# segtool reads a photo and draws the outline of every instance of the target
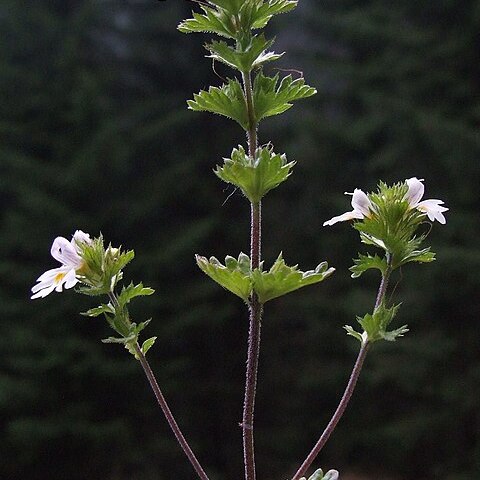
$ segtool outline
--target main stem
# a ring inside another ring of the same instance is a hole
[[[201,480],[209,480],[207,475],[203,469],[182,433],[178,425],[175,420],[171,411],[159,387],[153,372],[145,356],[137,343],[135,346],[135,351],[157,400],[164,414],[169,425],[175,436],[196,472],[198,476]]]
[[[344,393],[331,419],[317,442],[307,457],[291,480],[298,480],[305,475],[307,471],[326,443],[338,424],[344,413],[352,396],[354,391],[367,354],[371,343],[366,339],[362,344]],[[387,269],[382,276],[375,303],[374,310],[378,308],[384,300],[391,272],[390,258],[388,258],[388,264]]]
[[[264,306],[258,300],[257,295],[253,291],[249,303],[250,324],[249,328],[246,379],[242,426],[244,453],[245,480],[256,480],[254,445],[254,412],[260,345],[261,319]],[[251,78],[250,73],[242,74],[245,92],[245,97],[249,120],[249,127],[247,132],[249,156],[253,158],[258,145],[257,132],[257,125],[255,119]],[[251,202],[251,252],[251,270],[259,268],[261,253],[261,202]]]

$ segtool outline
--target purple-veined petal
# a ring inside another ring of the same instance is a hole
[[[57,237],[54,241],[51,248],[51,254],[53,257],[64,265],[72,267],[77,268],[82,264],[82,260],[75,248],[68,240],[63,237]]]
[[[405,198],[409,203],[412,208],[416,207],[422,198],[424,194],[424,190],[423,179],[418,179],[417,177],[413,177],[406,180],[407,186],[408,186],[408,190],[405,196]]]
[[[371,202],[366,194],[360,189],[355,189],[352,195],[352,199],[351,203],[354,211],[358,212],[363,216],[359,217],[353,217],[356,218],[362,218],[369,215],[373,207]]]

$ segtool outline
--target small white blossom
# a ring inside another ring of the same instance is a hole
[[[32,299],[43,298],[54,291],[61,292],[62,288],[69,289],[76,285],[78,281],[76,272],[83,267],[84,262],[80,254],[80,244],[85,243],[91,243],[90,236],[82,231],[77,230],[70,242],[63,237],[57,237],[54,241],[51,248],[51,255],[63,265],[63,266],[46,271],[37,280],[38,283],[32,287]]]
[[[434,199],[425,200],[421,201],[424,194],[424,190],[423,179],[419,179],[415,177],[406,180],[408,188],[405,198],[409,203],[411,208],[415,208],[425,213],[431,221],[437,220],[440,224],[445,224],[446,220],[443,212],[449,211],[447,207],[442,206],[444,202],[440,200]]]
[[[329,220],[324,222],[323,226],[329,226],[333,225],[338,222],[350,220],[355,219],[362,219],[369,216],[373,208],[372,204],[367,195],[360,189],[355,189],[353,193],[344,192],[347,195],[352,195],[352,199],[351,203],[353,210],[345,213],[339,216],[336,216]]]

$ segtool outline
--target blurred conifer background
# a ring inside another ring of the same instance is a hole
[[[241,431],[247,317],[241,301],[221,289],[195,267],[193,254],[223,256],[249,250],[248,203],[211,173],[216,164],[245,138],[236,124],[222,118],[187,111],[185,101],[207,85],[218,85],[231,72],[205,58],[201,37],[181,35],[175,28],[196,4],[178,0],[55,0],[31,2],[4,0],[0,6],[0,295],[2,308],[0,346],[0,478],[11,480],[141,480],[193,479],[193,473],[162,418],[140,368],[121,347],[99,343],[110,333],[104,321],[79,317],[78,312],[94,305],[72,292],[30,302],[28,292],[38,275],[57,263],[48,254],[54,236],[69,236],[78,228],[136,250],[137,256],[125,276],[156,288],[156,295],[137,303],[138,320],[154,317],[146,334],[160,337],[148,356],[180,424],[213,480],[240,478],[242,470]],[[276,51],[286,51],[279,68],[300,71],[320,93],[260,126],[260,142],[272,141],[278,151],[297,161],[292,178],[264,201],[264,256],[268,265],[282,249],[287,262],[310,269],[325,258],[338,270],[330,280],[266,305],[257,407],[256,438],[259,477],[270,480],[291,476],[325,426],[346,383],[358,345],[341,328],[372,308],[378,279],[373,273],[352,281],[347,270],[358,251],[364,251],[354,230],[345,224],[323,229],[323,221],[348,209],[349,198],[342,195],[356,187],[373,190],[379,178],[389,183],[413,176],[425,178],[426,198],[441,198],[450,209],[447,226],[434,225],[429,240],[439,259],[431,265],[406,267],[396,279],[395,297],[404,302],[397,322],[408,323],[412,331],[398,343],[374,346],[348,412],[315,465],[363,474],[370,480],[472,480],[480,478],[480,335],[480,218],[479,53],[480,1],[348,0],[301,0],[296,12],[274,19],[268,33],[277,35]]]

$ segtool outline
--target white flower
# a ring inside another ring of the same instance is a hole
[[[345,213],[339,216],[334,217],[328,221],[324,222],[323,226],[329,226],[333,225],[338,222],[354,219],[362,219],[369,216],[373,208],[372,204],[367,195],[360,189],[355,189],[353,193],[344,192],[347,195],[352,195],[352,199],[351,203],[353,210]]]
[[[435,199],[425,200],[421,201],[424,194],[424,190],[423,179],[419,179],[415,177],[406,180],[408,190],[404,198],[409,202],[411,208],[415,208],[425,213],[431,221],[437,220],[440,224],[445,224],[446,220],[443,212],[450,210],[442,205],[443,201]]]
[[[54,241],[51,248],[51,255],[63,265],[54,269],[49,270],[42,274],[37,280],[38,283],[32,287],[32,299],[43,298],[54,291],[61,292],[63,287],[66,289],[72,288],[78,281],[76,271],[83,267],[84,262],[80,254],[80,244],[85,243],[91,243],[90,236],[82,231],[77,230],[70,242],[63,237],[57,237]]]

